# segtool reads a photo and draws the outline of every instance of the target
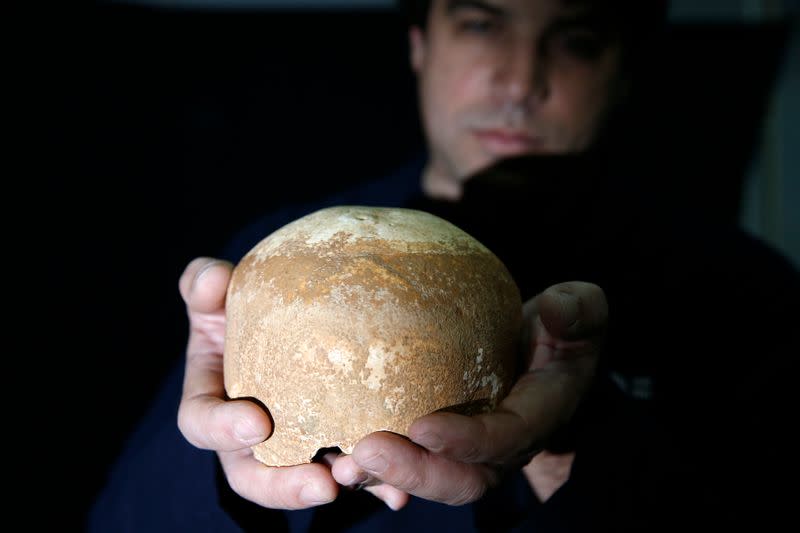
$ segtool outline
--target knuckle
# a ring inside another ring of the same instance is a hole
[[[482,416],[473,420],[474,426],[471,434],[471,438],[466,439],[466,446],[463,452],[463,462],[472,463],[479,463],[483,462],[494,453],[496,446],[489,424],[489,418]]]
[[[178,412],[178,425],[179,429],[189,443],[198,448],[220,451],[230,447],[230,443],[235,441],[233,429],[216,415],[216,405],[210,404],[202,406],[198,405],[188,405],[192,400],[186,400],[181,403]]]
[[[399,488],[408,492],[418,492],[427,486],[426,477],[422,471],[414,468],[410,468],[400,477],[396,486]]]
[[[262,480],[262,484],[259,491],[261,495],[260,505],[267,507],[294,510],[308,507],[303,498],[302,492],[305,486],[304,482],[295,477],[286,475],[281,476],[273,471],[274,475],[269,477],[269,481]]]
[[[488,488],[487,484],[470,480],[461,486],[447,503],[454,505],[464,505],[476,501],[484,496]]]
[[[225,411],[221,409],[224,404],[208,405],[208,410],[204,417],[207,435],[211,445],[215,449],[220,450],[230,448],[234,442],[238,442],[235,436],[232,426],[224,416]]]
[[[227,444],[231,439],[223,428],[217,428],[208,432],[208,437],[209,445],[211,449],[216,450],[221,450],[234,449]]]
[[[497,485],[499,481],[499,473],[490,467],[482,466],[471,468],[468,473],[462,478],[463,482],[453,494],[453,495],[448,503],[452,505],[461,505],[473,502],[482,498],[490,488]]]
[[[462,461],[469,463],[473,463],[478,462],[481,460],[483,454],[481,449],[477,442],[471,441],[464,446],[466,447],[462,450],[461,457]]]

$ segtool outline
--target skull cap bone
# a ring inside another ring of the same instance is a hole
[[[340,206],[319,210],[290,223],[263,239],[235,266],[227,294],[224,369],[225,389],[231,398],[252,397],[266,405],[275,424],[272,436],[252,449],[256,458],[267,465],[282,466],[309,463],[320,448],[338,447],[348,454],[359,439],[375,431],[386,430],[405,435],[414,419],[437,410],[448,409],[469,414],[493,408],[508,391],[514,373],[522,307],[519,290],[502,262],[482,244],[449,222],[428,213],[409,209],[356,206]]]

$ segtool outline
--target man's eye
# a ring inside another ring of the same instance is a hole
[[[497,29],[497,24],[493,19],[487,18],[475,19],[467,19],[460,22],[459,27],[460,30],[467,33],[480,35],[485,34],[489,34]]]

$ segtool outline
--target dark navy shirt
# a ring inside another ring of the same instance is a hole
[[[538,177],[517,189],[503,190],[503,172],[483,184],[479,177],[469,181],[461,210],[424,198],[419,187],[423,158],[389,176],[363,184],[313,204],[289,206],[254,222],[233,239],[223,256],[234,263],[270,232],[314,210],[335,205],[364,205],[421,208],[443,216],[479,238],[509,266],[526,300],[551,283],[575,279],[595,282],[606,290],[610,311],[608,337],[595,387],[585,397],[563,439],[577,452],[568,481],[544,504],[538,502],[520,471],[509,474],[479,502],[453,507],[416,498],[396,513],[366,492],[343,489],[335,502],[313,509],[288,512],[264,509],[237,496],[228,486],[214,452],[195,449],[181,435],[176,425],[184,362],[177,364],[115,464],[89,518],[90,532],[266,531],[538,531],[646,531],[679,529],[688,524],[735,524],[743,514],[757,520],[776,515],[780,464],[774,461],[792,453],[786,435],[791,376],[795,375],[799,338],[791,333],[796,326],[800,286],[797,274],[783,258],[737,230],[696,223],[686,212],[662,216],[624,187],[600,180],[571,181],[573,176],[587,176],[587,170],[564,172],[548,181],[539,168],[522,173]],[[751,440],[761,452],[758,466],[747,463]],[[641,391],[636,378],[652,379],[652,390]]]

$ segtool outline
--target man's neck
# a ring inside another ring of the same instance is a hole
[[[449,201],[456,202],[460,200],[463,193],[463,185],[459,180],[454,179],[437,165],[435,163],[429,162],[423,171],[422,178],[422,188],[425,195],[434,200]]]

